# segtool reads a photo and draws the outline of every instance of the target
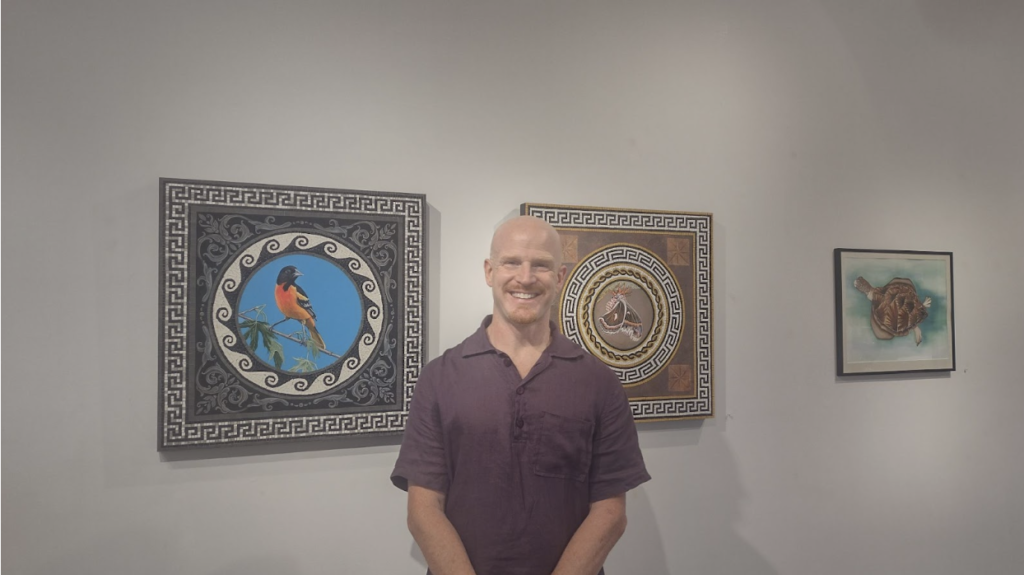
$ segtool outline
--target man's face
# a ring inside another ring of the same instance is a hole
[[[526,220],[508,224],[496,234],[492,247],[491,258],[485,261],[485,274],[487,282],[493,291],[495,319],[503,319],[514,325],[525,326],[540,322],[547,324],[550,317],[551,307],[561,288],[567,270],[561,263],[560,253],[561,245],[557,235],[537,222]]]

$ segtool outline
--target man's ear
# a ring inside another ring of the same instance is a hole
[[[564,281],[567,274],[567,268],[564,264],[560,266],[558,273],[558,286],[561,287]]]
[[[493,287],[491,278],[493,269],[489,258],[484,260],[484,268],[485,280],[488,286]]]

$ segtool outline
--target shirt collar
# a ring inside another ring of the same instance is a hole
[[[544,353],[556,357],[564,359],[575,359],[583,356],[584,350],[559,332],[554,322],[549,322],[552,335],[550,344]],[[487,336],[486,329],[492,321],[492,315],[488,315],[483,320],[477,331],[467,338],[463,347],[463,358],[490,352],[498,353]]]

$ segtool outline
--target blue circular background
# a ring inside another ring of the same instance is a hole
[[[306,292],[316,317],[316,328],[323,338],[328,351],[344,358],[357,338],[363,323],[363,306],[355,284],[346,272],[332,261],[309,254],[286,254],[268,261],[250,275],[243,289],[236,312],[247,312],[246,316],[255,319],[255,311],[246,311],[263,304],[266,321],[272,325],[285,318],[273,299],[277,276],[282,268],[289,265],[295,266],[301,274],[296,283]],[[284,350],[283,370],[292,373],[296,360],[307,356],[306,347],[282,337],[277,337]],[[302,327],[298,321],[290,319],[276,326],[273,330],[299,338]],[[328,367],[339,360],[321,352],[315,360],[318,370]],[[269,367],[274,366],[261,340],[255,356]]]

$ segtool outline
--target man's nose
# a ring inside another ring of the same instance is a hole
[[[533,267],[528,263],[524,263],[520,265],[516,275],[516,280],[521,284],[527,284],[531,283],[536,279]]]

